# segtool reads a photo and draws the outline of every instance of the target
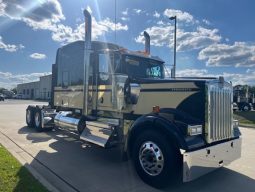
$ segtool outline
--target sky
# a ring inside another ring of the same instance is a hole
[[[174,22],[168,19],[172,16],[177,16],[177,76],[223,76],[234,84],[244,84],[255,85],[255,10],[255,1],[251,0],[188,0],[131,0],[127,1],[121,0],[86,0],[82,1],[74,0],[0,0],[0,87],[13,88],[19,83],[35,81],[41,76],[51,73],[51,66],[55,61],[56,52],[58,48],[68,43],[84,38],[84,26],[83,9],[87,9],[92,14],[92,40],[112,42],[131,50],[144,50],[143,31],[147,31],[151,37],[151,54],[164,60],[168,69],[173,65],[174,27]]]

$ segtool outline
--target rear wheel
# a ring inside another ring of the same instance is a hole
[[[242,108],[243,111],[250,111],[251,110],[251,106],[248,104],[244,104]]]
[[[38,107],[36,107],[34,117],[34,122],[36,131],[41,132],[43,130],[42,125],[42,112],[40,108]]]
[[[138,174],[144,182],[155,187],[160,187],[158,188],[164,187],[178,180],[180,176],[181,170],[181,157],[179,152],[175,146],[170,143],[164,135],[159,133],[155,131],[146,131],[139,135],[134,144],[132,152],[132,157],[135,168]]]
[[[34,110],[35,108],[31,106],[28,106],[27,110],[26,111],[26,122],[29,128],[30,127],[34,127]]]

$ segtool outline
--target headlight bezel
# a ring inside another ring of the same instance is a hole
[[[203,133],[203,126],[201,125],[188,125],[187,128],[187,133],[189,136],[193,136],[200,135]]]

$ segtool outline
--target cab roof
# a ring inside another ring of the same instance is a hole
[[[164,61],[160,58],[157,56],[153,56],[143,51],[132,51],[118,45],[112,43],[97,41],[93,41],[92,40],[91,45],[92,50],[96,50],[107,51],[107,50],[112,51],[118,51],[122,53],[123,54],[133,56],[141,57],[147,59],[151,59],[164,63]],[[84,41],[80,40],[81,41],[76,41],[63,46],[59,49],[67,49],[78,46],[82,48],[84,48]]]

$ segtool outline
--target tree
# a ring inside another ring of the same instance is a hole
[[[0,94],[3,94],[3,91],[8,89],[3,88],[0,88]]]
[[[13,94],[17,94],[17,88],[16,87],[10,90],[13,92],[15,93]]]

